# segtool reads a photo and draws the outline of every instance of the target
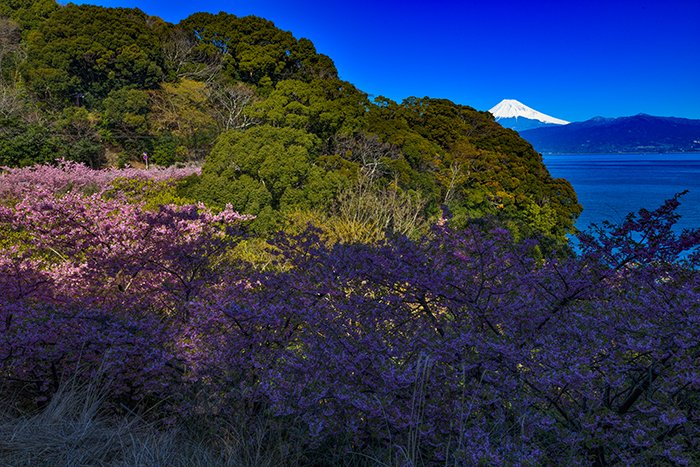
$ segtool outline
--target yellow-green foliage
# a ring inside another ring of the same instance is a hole
[[[182,79],[175,83],[163,83],[160,89],[150,92],[151,107],[148,116],[150,127],[154,133],[161,135],[160,144],[156,144],[153,150],[154,162],[164,166],[188,158],[200,159],[204,157],[218,134],[217,123],[212,114],[205,83],[189,79]],[[173,145],[167,145],[167,140],[173,140]],[[188,149],[193,154],[188,154]]]
[[[4,224],[0,223],[0,249],[4,249],[9,248],[15,246],[20,246],[28,244],[29,237],[25,232],[13,229],[11,226]]]
[[[129,200],[133,202],[144,202],[146,209],[157,209],[160,205],[171,204],[183,205],[195,202],[193,200],[183,197],[178,194],[178,189],[176,183],[172,181],[159,181],[129,178],[119,178],[112,182],[112,189],[106,192],[105,196],[115,195],[118,193],[126,195]]]
[[[263,270],[270,268],[276,257],[270,244],[264,239],[260,237],[253,237],[240,241],[232,250],[227,253],[230,259],[248,264],[252,268]]]

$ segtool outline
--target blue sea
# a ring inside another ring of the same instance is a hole
[[[558,154],[544,155],[544,161],[552,176],[569,180],[577,193],[578,199],[584,209],[575,226],[583,230],[591,223],[599,223],[604,220],[615,222],[622,221],[628,212],[635,212],[642,208],[653,210],[675,194],[688,189],[687,194],[680,199],[681,205],[678,211],[681,217],[677,225],[678,229],[689,228],[700,228],[700,153],[682,153],[680,154],[612,154],[608,155],[594,154]]]

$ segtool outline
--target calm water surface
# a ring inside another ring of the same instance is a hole
[[[580,229],[584,229],[591,223],[599,223],[604,220],[621,221],[627,213],[644,208],[651,210],[659,206],[663,201],[684,190],[690,191],[681,200],[679,228],[700,228],[700,153],[685,154],[632,154],[596,155],[580,154],[572,155],[560,154],[544,155],[544,161],[552,176],[565,178],[571,182],[584,209],[576,225]]]

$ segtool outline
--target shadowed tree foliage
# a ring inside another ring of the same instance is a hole
[[[107,139],[119,144],[123,147],[135,151],[143,150],[144,146],[150,142],[149,122],[147,118],[150,108],[149,97],[147,92],[135,89],[120,88],[111,92],[102,102],[103,107],[101,123]]]
[[[24,50],[21,41],[21,32],[20,25],[16,22],[10,19],[0,16],[0,83],[15,81],[13,75],[17,64],[21,61]]]

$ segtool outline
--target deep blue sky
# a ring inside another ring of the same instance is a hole
[[[614,117],[643,113],[700,119],[700,0],[618,0],[502,1],[480,0],[449,1],[379,0],[336,1],[332,0],[189,0],[94,0],[85,2],[107,6],[135,7],[174,23],[197,11],[228,12],[239,16],[256,15],[272,20],[278,27],[313,41],[319,52],[329,55],[335,62],[341,77],[372,95],[383,95],[399,101],[408,96],[442,97],[486,111],[504,98],[512,98],[543,112],[567,120],[578,121],[597,116]]]

